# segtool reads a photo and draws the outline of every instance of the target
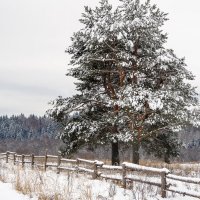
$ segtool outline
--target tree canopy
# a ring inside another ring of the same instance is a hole
[[[133,144],[133,154],[137,154],[142,141],[155,135],[160,134],[164,131],[173,132],[180,131],[187,123],[198,124],[198,116],[196,112],[198,105],[198,100],[195,88],[191,86],[190,82],[194,77],[191,72],[187,70],[184,58],[178,58],[172,49],[167,49],[165,45],[167,41],[167,34],[163,32],[162,27],[167,19],[167,14],[163,12],[155,5],[151,5],[149,0],[141,4],[139,0],[120,0],[120,5],[114,10],[107,0],[101,0],[98,7],[92,9],[86,6],[80,22],[83,24],[83,28],[76,32],[71,39],[72,45],[65,51],[71,55],[70,68],[67,75],[76,78],[76,88],[78,94],[68,98],[59,98],[54,101],[50,115],[59,121],[62,121],[66,128],[62,135],[63,140],[67,145],[66,151],[70,152],[77,149],[82,145],[92,142],[99,143],[120,141]],[[138,158],[132,160],[137,163]]]

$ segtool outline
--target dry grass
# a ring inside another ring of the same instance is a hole
[[[83,197],[82,195],[81,200],[92,200],[92,190],[91,186],[86,186],[86,187],[82,189],[82,191]]]
[[[73,189],[75,178],[78,175],[75,173],[65,173],[63,180],[59,180],[60,177],[55,172],[51,172],[47,173],[40,169],[35,167],[34,170],[23,168],[20,166],[15,166],[11,164],[0,163],[0,181],[5,182],[12,182],[13,188],[21,193],[30,197],[37,196],[37,200],[71,200],[73,195]],[[88,200],[92,199],[92,191],[91,187],[83,187],[82,191],[81,200]]]
[[[196,162],[182,163],[177,163],[167,164],[163,162],[153,161],[146,161],[144,160],[140,162],[141,165],[153,167],[160,168],[165,168],[169,169],[171,173],[178,175],[185,176],[196,177],[200,177],[200,164]]]
[[[31,197],[36,196],[38,200],[70,200],[74,199],[87,200],[97,199],[98,200],[113,199],[117,194],[117,186],[111,182],[109,182],[109,186],[106,194],[96,194],[95,199],[94,197],[92,185],[84,184],[84,180],[79,182],[79,178],[83,177],[85,176],[70,172],[61,173],[65,175],[59,176],[53,171],[48,170],[47,172],[36,167],[32,171],[29,165],[23,168],[20,166],[15,166],[10,163],[0,162],[0,180],[3,182],[11,182],[16,190]],[[160,192],[160,188],[153,186],[145,184],[137,183],[132,183],[128,185],[129,190],[125,191],[125,195],[127,199],[140,200],[146,200],[150,196],[159,196]],[[141,161],[140,164],[148,166],[161,168],[165,167],[169,169],[177,174],[181,175],[196,176],[200,171],[200,165],[196,164],[197,165],[181,164],[182,163],[167,164],[159,162]],[[144,177],[148,177],[149,175],[140,174]],[[188,189],[190,189],[190,185],[187,185]],[[198,186],[195,191],[199,191]],[[74,194],[78,192],[76,191],[79,190],[79,194]],[[105,164],[109,164],[109,160],[108,162]],[[171,194],[172,197],[175,194]]]

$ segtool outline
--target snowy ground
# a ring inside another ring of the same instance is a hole
[[[29,199],[36,200],[55,200],[53,199],[60,200],[161,200],[160,193],[160,189],[156,187],[145,184],[138,183],[134,183],[129,189],[125,190],[119,186],[116,185],[111,182],[102,180],[92,180],[91,177],[85,174],[67,173],[56,174],[54,170],[49,170],[46,172],[40,170],[36,168],[32,170],[28,167],[22,170],[21,166],[15,166],[11,164],[6,164],[5,161],[0,161],[0,180],[7,183],[0,182],[0,200],[25,200]],[[168,192],[166,200],[193,200],[198,199],[186,196],[184,197],[180,195]],[[194,188],[196,192],[200,192],[200,187],[186,184],[179,183],[179,186],[183,189],[189,190]],[[20,192],[16,192],[15,189],[19,191]],[[155,180],[152,177],[151,180]],[[172,183],[175,185],[177,183]]]
[[[29,200],[30,198],[29,196],[21,194],[12,188],[12,184],[10,183],[2,183],[0,180],[0,199],[3,200]],[[31,198],[32,200],[36,199],[35,200],[38,198]]]

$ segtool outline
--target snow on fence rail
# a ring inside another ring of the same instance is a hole
[[[189,196],[199,198],[200,200],[200,193],[196,192],[186,191],[182,191],[178,188],[172,187],[170,183],[167,183],[169,179],[173,180],[178,181],[195,184],[200,184],[200,179],[196,178],[188,177],[184,177],[171,174],[169,170],[165,168],[161,169],[143,166],[126,162],[125,162],[120,166],[116,166],[106,165],[102,162],[97,160],[89,160],[77,158],[78,159],[70,159],[62,158],[60,152],[57,156],[53,155],[47,155],[47,151],[44,156],[36,156],[33,154],[27,155],[23,155],[25,154],[20,155],[15,152],[10,152],[8,151],[4,153],[0,153],[0,159],[5,159],[7,164],[11,160],[14,165],[21,163],[22,167],[26,164],[30,165],[33,170],[35,166],[41,167],[46,171],[47,167],[56,168],[58,174],[63,171],[73,171],[78,173],[82,172],[91,174],[93,179],[101,178],[121,182],[123,188],[127,189],[127,183],[132,182],[140,182],[156,186],[161,188],[161,195],[164,199],[166,196],[166,192],[169,191]],[[154,174],[159,178],[155,181],[149,180],[143,176],[145,174]],[[142,172],[143,174],[141,177],[134,175],[130,174],[130,172],[134,173],[138,172]],[[109,172],[111,171],[116,174],[104,174],[105,171]]]

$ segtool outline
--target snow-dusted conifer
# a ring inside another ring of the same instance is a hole
[[[189,81],[194,79],[192,73],[186,69],[186,65],[183,58],[178,58],[172,50],[164,48],[167,40],[167,35],[161,29],[164,23],[167,19],[167,15],[159,10],[156,5],[151,5],[148,0],[142,5],[139,0],[120,0],[121,4],[114,10],[107,0],[100,0],[100,6],[93,9],[85,7],[85,13],[80,21],[84,26],[80,31],[76,32],[72,38],[72,44],[67,51],[72,56],[70,65],[75,66],[69,70],[68,75],[77,78],[76,89],[81,93],[70,98],[62,105],[60,109],[56,102],[52,114],[68,113],[76,111],[79,112],[79,118],[67,121],[66,130],[62,137],[72,138],[76,136],[75,141],[83,141],[87,142],[93,137],[104,139],[115,140],[131,143],[133,147],[133,162],[139,163],[139,155],[138,151],[140,146],[145,139],[159,134],[166,130],[171,131],[177,131],[187,124],[198,122],[194,108],[198,106],[198,101],[195,89],[190,85]],[[102,127],[106,128],[107,132],[103,131]],[[73,148],[72,142],[68,145]]]
[[[185,67],[184,59],[177,58],[173,51],[164,47],[167,37],[162,31],[161,28],[166,20],[166,14],[160,11],[155,5],[151,6],[149,0],[144,4],[140,4],[140,1],[121,0],[123,4],[120,9],[123,23],[120,24],[119,29],[122,39],[127,45],[127,50],[124,49],[121,53],[124,59],[123,68],[126,74],[126,78],[130,80],[120,92],[119,90],[120,95],[117,103],[121,109],[119,116],[120,116],[120,126],[124,133],[125,125],[129,126],[126,132],[127,137],[133,144],[133,162],[138,162],[138,149],[141,143],[144,139],[160,133],[165,130],[175,131],[179,130],[188,123],[196,121],[193,109],[198,103],[195,89],[189,84],[187,80],[193,80],[193,75]],[[121,137],[125,137],[123,133]]]
[[[108,103],[106,96],[110,99],[114,99],[116,98],[113,94],[113,88],[112,84],[118,85],[118,76],[112,74],[110,71],[115,65],[114,56],[116,55],[111,46],[118,45],[117,35],[113,31],[112,25],[115,23],[115,15],[112,11],[112,7],[106,0],[102,0],[99,7],[97,7],[93,10],[85,6],[85,12],[82,16],[81,22],[85,27],[73,35],[72,40],[72,45],[67,50],[68,53],[72,55],[70,65],[79,66],[70,69],[67,75],[75,77],[79,80],[76,84],[79,94],[67,99],[59,98],[54,102],[54,108],[50,115],[65,124],[65,132],[60,136],[66,145],[66,149],[64,151],[68,154],[72,153],[86,143],[101,143],[111,142],[117,145],[117,130],[113,120],[115,120],[113,114],[114,107]],[[115,159],[113,159],[113,163],[119,163],[118,153]],[[74,113],[78,113],[79,117],[74,117]]]

